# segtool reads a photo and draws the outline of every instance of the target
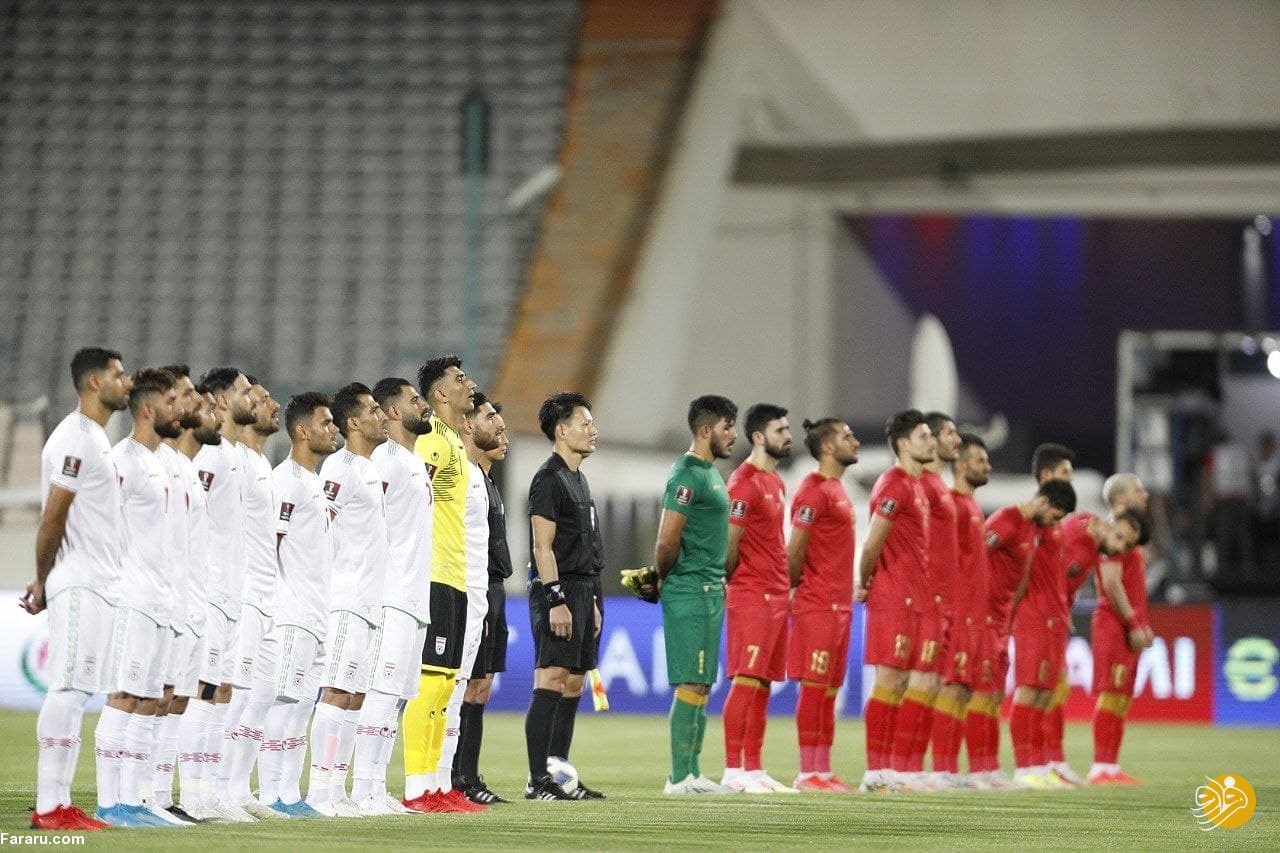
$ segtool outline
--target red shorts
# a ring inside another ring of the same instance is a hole
[[[729,596],[726,607],[727,631],[727,675],[731,678],[740,674],[767,681],[781,681],[785,679],[788,641],[788,596],[748,593]]]
[[[834,608],[823,610],[812,610],[793,614],[788,659],[788,678],[833,687],[841,687],[845,680],[851,631],[852,613],[848,608]]]
[[[941,674],[944,670],[947,657],[943,616],[940,609],[940,596],[927,596],[921,613],[917,647],[912,666],[913,670]]]
[[[978,623],[967,617],[963,622],[952,625],[948,633],[948,652],[946,656],[946,666],[943,674],[945,683],[959,684],[979,692],[993,692],[994,664],[991,653],[987,626],[983,623]]]
[[[1093,656],[1093,690],[1095,694],[1105,692],[1120,693],[1131,698],[1134,691],[1137,662],[1140,654],[1129,650],[1126,629],[1118,620],[1109,615],[1099,616],[1096,611],[1092,621],[1091,640]]]
[[[901,670],[911,670],[915,658],[919,634],[920,613],[904,603],[896,602],[872,607],[869,601],[866,610],[866,632],[864,648],[864,663],[873,665],[890,667]]]
[[[1057,686],[1060,672],[1065,665],[1066,627],[1061,620],[1037,620],[1025,619],[1015,626],[1015,685],[1053,691]]]

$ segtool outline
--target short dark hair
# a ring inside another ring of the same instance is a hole
[[[176,380],[183,377],[190,377],[190,369],[188,365],[184,363],[176,363],[171,365],[167,365],[162,368],[172,374]]]
[[[488,398],[483,392],[476,390],[473,397],[474,406],[472,410],[466,414],[467,417],[474,418],[482,407],[487,404],[492,406],[496,414],[501,414],[502,410],[502,405]]]
[[[248,382],[250,386],[254,386],[262,384],[256,375],[246,373],[245,375]]]
[[[175,377],[168,370],[161,368],[141,368],[132,375],[132,389],[129,399],[129,409],[131,414],[136,417],[141,406],[144,402],[148,402],[157,394],[166,392],[174,387]]]
[[[555,438],[555,429],[561,423],[570,419],[578,407],[583,407],[590,411],[591,405],[585,396],[577,392],[557,392],[549,397],[541,404],[538,415],[540,428],[543,434],[550,440],[554,442]]]
[[[290,399],[286,408],[285,423],[287,433],[291,441],[295,438],[294,430],[297,424],[305,419],[309,419],[318,408],[331,406],[331,399],[326,395],[317,391],[308,391],[293,395]]]
[[[80,349],[74,354],[70,364],[70,368],[74,386],[78,391],[82,390],[84,382],[90,373],[107,369],[111,360],[122,360],[121,354],[117,351],[99,347],[85,347]]]
[[[894,414],[886,421],[885,433],[891,452],[897,455],[897,442],[908,437],[920,424],[928,424],[925,416],[919,409],[907,409]]]
[[[228,391],[234,384],[236,380],[243,372],[233,367],[218,367],[208,371],[201,377],[200,384],[210,393],[217,395]]]
[[[448,354],[426,361],[419,370],[418,375],[419,389],[423,395],[430,395],[432,386],[443,377],[450,367],[455,367],[461,369],[462,363],[461,357],[455,354]]]
[[[703,395],[694,399],[689,406],[687,421],[691,432],[696,433],[702,426],[707,425],[715,426],[722,418],[732,424],[736,422],[738,411],[737,406],[726,397],[718,395]]]
[[[744,424],[744,431],[749,442],[750,442],[755,432],[763,432],[770,421],[787,416],[788,410],[775,404],[765,403],[757,403],[748,408],[745,413]]]
[[[345,439],[348,434],[347,419],[357,414],[360,407],[359,397],[363,395],[372,395],[372,390],[362,383],[352,382],[343,387],[334,395],[331,405],[331,410],[340,433]]]
[[[829,417],[811,421],[807,419],[802,421],[802,427],[806,431],[805,444],[811,456],[815,459],[820,459],[822,443],[834,434],[838,425],[845,422],[838,418]]]
[[[1059,480],[1049,480],[1039,486],[1036,496],[1047,498],[1050,506],[1065,513],[1074,512],[1076,507],[1076,492],[1070,483]]]
[[[1150,541],[1151,527],[1149,518],[1144,514],[1136,510],[1127,510],[1116,517],[1115,522],[1129,522],[1138,533],[1138,546],[1145,546]]]
[[[1055,468],[1064,461],[1075,463],[1076,456],[1075,452],[1063,444],[1050,442],[1039,445],[1033,453],[1032,462],[1032,474],[1038,480],[1042,472]]]
[[[929,426],[932,433],[936,435],[940,432],[944,423],[950,422],[954,424],[955,420],[948,414],[938,411],[933,411],[925,414],[925,421]]]
[[[960,433],[960,444],[958,450],[958,454],[964,454],[972,447],[978,447],[983,449],[987,449],[985,442],[981,437],[974,433],[966,432]]]
[[[412,386],[412,382],[407,379],[396,377],[387,377],[378,381],[373,388],[371,394],[380,406],[385,406],[388,401],[400,395],[405,386]]]

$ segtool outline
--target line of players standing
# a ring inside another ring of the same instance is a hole
[[[896,464],[877,479],[870,498],[871,522],[854,582],[854,520],[840,476],[857,460],[858,443],[847,423],[833,418],[804,422],[806,447],[820,465],[800,486],[791,506],[792,538],[784,544],[785,494],[777,463],[790,454],[792,440],[785,409],[768,403],[752,406],[744,418],[752,452],[725,485],[710,463],[728,455],[735,438],[736,406],[711,395],[693,401],[688,417],[694,443],[670,473],[654,563],[656,581],[643,589],[663,601],[668,671],[675,690],[671,715],[672,769],[664,790],[671,795],[850,790],[830,768],[835,699],[845,675],[853,600],[866,601],[865,663],[875,665],[875,680],[865,711],[867,768],[860,787],[863,791],[1072,786],[1083,782],[1066,763],[1062,743],[1071,601],[1085,580],[1096,574],[1100,594],[1092,629],[1095,670],[1094,764],[1087,778],[1093,784],[1135,784],[1117,760],[1139,653],[1153,641],[1147,617],[1142,545],[1147,542],[1146,491],[1134,474],[1114,474],[1103,486],[1109,517],[1075,512],[1071,449],[1058,444],[1043,444],[1033,455],[1036,494],[985,519],[973,493],[988,482],[991,466],[981,438],[959,432],[948,414],[903,410],[888,420],[885,433]],[[761,757],[771,684],[788,676],[801,684],[796,711],[801,771],[790,788],[766,774]],[[721,622],[727,620],[727,673],[732,683],[724,706],[725,774],[718,784],[701,774],[699,763],[707,693],[715,679]],[[999,720],[1009,669],[1011,636],[1016,649],[1011,729],[1016,767],[1012,780],[999,770]],[[958,773],[961,744],[968,746],[968,775]],[[949,488],[940,474],[949,465],[955,486]],[[931,746],[933,773],[923,770]]]
[[[371,388],[352,382],[331,398],[313,391],[293,396],[283,416],[292,451],[274,470],[261,451],[267,438],[280,429],[279,405],[257,379],[231,367],[211,370],[194,384],[185,365],[125,373],[119,352],[85,347],[70,364],[80,406],[55,428],[42,451],[43,512],[37,539],[37,575],[21,601],[29,613],[49,609],[51,682],[37,724],[39,755],[33,828],[87,830],[312,817],[482,811],[500,800],[478,772],[484,706],[494,674],[505,669],[506,623],[502,581],[512,573],[502,503],[488,472],[508,447],[500,408],[478,392],[455,355],[429,360],[414,383],[391,376]],[[84,708],[93,693],[109,694],[94,736],[98,807],[92,818],[70,802]],[[573,716],[565,707],[582,695],[582,673],[574,673],[547,723],[540,772],[531,774],[529,795],[547,781],[547,748],[568,754]],[[385,776],[403,709],[407,789],[403,801],[388,795]],[[553,442],[581,411],[572,395],[556,395],[539,413]],[[133,418],[132,433],[112,448],[104,429],[112,414],[127,407]],[[601,797],[583,784],[570,795],[551,782],[556,799]],[[299,790],[308,743],[312,752],[307,796]],[[249,789],[256,763],[260,788],[257,797]],[[172,795],[176,767],[181,795],[176,804]]]

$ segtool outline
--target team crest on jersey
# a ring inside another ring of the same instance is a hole
[[[434,480],[435,475],[439,469],[438,466],[430,463],[425,463],[426,468],[428,477],[430,480]]]
[[[281,521],[288,522],[291,520],[291,516],[296,504],[286,502],[282,502],[281,505],[280,515],[279,517]]]
[[[391,679],[395,676],[397,669],[397,663],[390,661],[384,663],[384,671],[383,669],[384,678]]]
[[[895,512],[897,505],[896,499],[890,498],[886,498],[881,501],[879,508],[880,513],[886,516],[892,515]]]
[[[741,519],[745,518],[747,507],[746,501],[738,499],[732,500],[731,509],[731,518]]]
[[[84,658],[82,670],[84,676],[88,677],[92,677],[96,668],[96,658],[92,656],[87,656]]]
[[[198,473],[199,479],[205,491],[209,492],[215,477],[214,472],[204,470],[200,470]]]
[[[326,480],[324,484],[324,493],[327,499],[331,501],[336,500],[342,486],[337,482]]]
[[[447,638],[442,636],[436,636],[434,646],[436,655],[443,655],[447,644]]]
[[[813,507],[807,506],[802,506],[797,514],[797,518],[801,523],[809,524],[813,522],[815,515]]]
[[[69,477],[77,477],[79,473],[82,463],[80,458],[68,455],[64,458],[64,462],[61,475]]]
[[[305,678],[306,671],[303,669],[296,669],[293,674],[292,679],[292,683],[295,688],[301,688]]]
[[[999,534],[993,531],[988,533],[985,539],[986,545],[989,548],[995,548],[1000,542]]]
[[[691,503],[694,493],[693,489],[687,486],[679,485],[675,492],[675,501],[677,505],[683,506],[687,506]]]

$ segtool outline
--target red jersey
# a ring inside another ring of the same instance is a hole
[[[1067,600],[1066,566],[1063,545],[1061,523],[1040,530],[1039,541],[1033,556],[1027,591],[1018,608],[1018,617],[1032,619],[1034,623],[1043,625],[1049,620],[1055,619],[1061,622],[1069,617],[1069,607]]]
[[[1022,580],[1027,563],[1027,559],[1037,542],[1038,528],[1033,520],[1025,518],[1016,505],[1002,508],[991,515],[985,523],[985,541],[989,570],[989,612],[994,618],[998,629],[1003,631],[1009,623],[1013,598]]]
[[[973,624],[983,624],[988,611],[988,577],[987,554],[984,544],[984,519],[982,511],[974,497],[952,491],[952,496],[957,516],[958,567],[954,589],[954,618],[958,624],[971,619]]]
[[[826,477],[815,471],[802,481],[793,500],[792,523],[794,528],[811,531],[805,555],[803,574],[792,604],[792,611],[796,613],[811,610],[852,609],[854,565],[855,525],[851,502],[840,480]]]
[[[732,587],[739,591],[780,594],[789,594],[790,585],[783,526],[785,507],[785,486],[778,473],[765,471],[746,461],[733,472],[727,484],[730,501],[729,523],[743,528],[738,551],[739,559],[731,580]]]
[[[917,609],[922,608],[927,585],[927,567],[929,503],[919,481],[897,465],[880,475],[873,487],[870,498],[871,513],[885,518],[893,523],[878,559],[868,598],[869,605],[896,600]]]
[[[1092,514],[1081,512],[1069,516],[1061,522],[1068,606],[1073,602],[1080,588],[1097,569],[1103,558],[1098,544],[1088,532],[1088,525],[1095,518]]]
[[[921,475],[920,482],[929,503],[929,547],[927,571],[929,593],[935,597],[941,613],[949,618],[953,610],[954,588],[958,570],[959,552],[957,518],[957,510],[952,493],[941,476],[935,472],[926,470]]]
[[[1130,605],[1133,610],[1136,622],[1144,625],[1148,623],[1148,617],[1145,574],[1145,561],[1141,547],[1134,547],[1121,558],[1122,572],[1122,583]],[[1104,591],[1100,591],[1098,599],[1097,612],[1114,620],[1119,624],[1124,624],[1112,606]]]

